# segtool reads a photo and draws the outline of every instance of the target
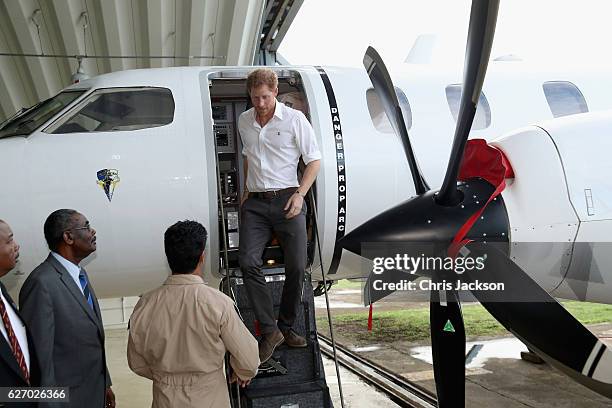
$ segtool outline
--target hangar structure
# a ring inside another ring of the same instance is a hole
[[[273,65],[276,61],[278,48],[304,0],[18,0],[0,0],[0,109],[0,122],[10,117],[16,112],[48,98],[78,79],[128,69],[182,66],[243,65]]]

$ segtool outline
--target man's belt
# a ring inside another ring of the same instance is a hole
[[[260,192],[249,192],[249,198],[254,197],[254,198],[265,199],[272,199],[277,198],[290,192],[293,193],[297,190],[297,187],[291,187],[283,189],[270,191]]]

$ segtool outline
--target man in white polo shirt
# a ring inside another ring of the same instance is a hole
[[[259,357],[261,362],[268,361],[276,347],[284,342],[291,347],[307,347],[306,339],[292,329],[301,297],[302,287],[307,260],[306,209],[304,198],[315,180],[320,167],[321,155],[317,145],[313,129],[303,113],[284,105],[276,100],[278,93],[278,78],[272,69],[257,69],[248,76],[247,87],[253,107],[242,114],[239,119],[239,130],[242,137],[245,174],[245,193],[242,198],[240,240],[240,265],[249,298],[259,323],[262,336],[259,345]],[[285,269],[285,281],[279,311],[278,322],[275,321],[272,298],[261,270],[263,252],[274,231],[277,235],[284,253]],[[300,183],[297,178],[297,168],[301,156],[306,166]]]

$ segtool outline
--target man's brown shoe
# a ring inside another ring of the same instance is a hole
[[[273,332],[266,334],[265,333],[259,343],[259,355],[260,363],[263,363],[269,359],[272,355],[276,347],[283,343],[284,337],[280,330],[277,329]]]
[[[305,338],[299,335],[293,330],[289,329],[290,330],[282,330],[282,334],[284,337],[285,344],[291,347],[298,348],[302,348],[307,347],[307,342]]]

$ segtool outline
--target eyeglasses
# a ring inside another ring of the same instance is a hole
[[[71,228],[67,230],[65,230],[65,232],[70,231],[86,230],[89,232],[91,232],[93,230],[90,224],[88,222],[85,226],[79,227]]]

